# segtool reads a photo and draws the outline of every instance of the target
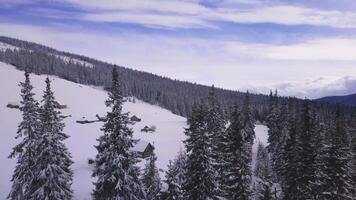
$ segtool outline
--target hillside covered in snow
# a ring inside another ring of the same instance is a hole
[[[69,116],[65,120],[66,125],[65,131],[70,137],[66,143],[73,157],[74,163],[71,168],[74,170],[74,182],[72,186],[74,191],[75,199],[82,200],[91,199],[90,195],[93,187],[93,178],[91,177],[92,167],[88,164],[88,160],[95,157],[96,151],[94,147],[97,143],[96,139],[103,133],[99,130],[102,126],[101,122],[81,124],[76,121],[95,120],[97,115],[104,116],[107,108],[104,103],[107,98],[107,93],[101,88],[88,86],[75,83],[51,76],[53,90],[58,101],[62,104],[68,107],[62,110],[64,115]],[[134,137],[143,141],[153,144],[158,158],[157,163],[163,179],[163,173],[167,168],[168,161],[176,156],[177,152],[184,148],[182,141],[185,139],[184,128],[186,125],[186,119],[180,116],[176,115],[165,109],[136,100],[136,102],[126,102],[124,105],[124,111],[130,112],[131,116],[135,115],[142,120],[133,125]],[[16,69],[12,66],[4,63],[0,63],[0,124],[1,128],[0,137],[0,172],[1,176],[0,183],[0,199],[5,199],[11,187],[10,181],[16,159],[8,159],[11,149],[17,142],[14,137],[16,133],[18,124],[21,119],[21,114],[19,110],[6,107],[9,102],[20,102],[20,89],[17,84],[24,79],[23,72]],[[36,98],[40,101],[45,85],[45,81],[46,75],[32,75],[30,79],[35,88]],[[265,143],[266,139],[266,127],[259,124],[256,128],[257,139]],[[146,126],[156,126],[156,131],[151,133],[140,131]]]

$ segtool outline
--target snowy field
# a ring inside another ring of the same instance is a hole
[[[92,169],[87,160],[95,157],[96,151],[93,146],[97,144],[96,140],[102,133],[100,129],[103,123],[79,124],[75,120],[96,120],[95,115],[104,116],[106,111],[104,102],[107,98],[106,92],[98,88],[78,84],[54,77],[51,77],[53,90],[57,99],[60,103],[69,106],[61,112],[65,115],[71,115],[71,117],[65,119],[66,126],[65,131],[70,137],[66,143],[73,157],[74,163],[72,167],[74,171],[74,182],[72,187],[74,191],[75,199],[82,200],[91,199],[90,194],[93,187],[91,173]],[[143,120],[133,125],[134,137],[154,144],[156,153],[158,158],[157,164],[160,169],[166,170],[167,166],[169,160],[174,158],[179,150],[183,148],[184,132],[184,128],[186,125],[186,119],[173,114],[169,111],[137,100],[136,103],[126,102],[123,109]],[[10,109],[5,106],[10,102],[19,102],[20,100],[18,83],[24,79],[23,72],[15,69],[14,67],[0,62],[0,164],[0,199],[5,199],[10,189],[11,184],[10,181],[15,164],[15,160],[7,158],[12,148],[17,142],[14,138],[17,130],[17,126],[21,118],[20,112],[16,109]],[[31,75],[31,81],[34,86],[37,99],[41,99],[42,93],[44,86],[45,75]],[[266,143],[266,127],[257,124],[256,129],[257,140]],[[146,126],[156,125],[157,129],[155,133],[144,133],[139,130]]]

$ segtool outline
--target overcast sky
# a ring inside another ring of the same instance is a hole
[[[267,92],[271,89],[278,88],[282,94],[313,98],[328,95],[338,95],[356,92],[356,0],[176,0],[4,0],[0,0],[0,34],[43,44],[62,50],[80,54],[128,67],[174,78],[210,85],[214,84],[223,88],[243,90],[249,89],[258,92]]]

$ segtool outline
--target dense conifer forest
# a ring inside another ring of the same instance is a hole
[[[129,125],[133,123],[127,113],[122,112],[122,106],[125,101],[118,73],[114,67],[112,74],[112,85],[109,89],[106,104],[110,109],[101,130],[103,134],[98,138],[97,153],[94,163],[93,176],[97,178],[92,195],[93,199],[102,200],[122,199],[127,200],[170,200],[174,199],[195,200],[211,200],[215,199],[238,200],[304,200],[308,199],[323,200],[351,200],[356,198],[355,159],[356,115],[346,115],[337,105],[333,110],[321,107],[317,113],[315,107],[309,100],[300,101],[292,98],[285,102],[281,101],[276,94],[270,94],[268,102],[269,107],[266,123],[268,128],[268,146],[258,145],[256,161],[252,163],[252,147],[255,136],[255,119],[252,114],[249,92],[245,94],[242,105],[235,104],[227,117],[225,115],[215,93],[216,89],[212,86],[207,96],[194,104],[185,131],[187,138],[184,142],[184,148],[170,164],[166,173],[165,180],[161,181],[156,164],[157,157],[153,151],[142,171],[138,166],[138,155],[130,150],[137,141],[132,138],[133,132]],[[13,200],[18,199],[40,200],[45,199],[59,200],[72,198],[73,192],[71,188],[73,176],[71,155],[63,141],[69,137],[62,131],[65,126],[60,115],[49,78],[46,79],[46,86],[41,104],[34,99],[29,74],[25,72],[25,81],[20,83],[22,100],[20,108],[23,118],[19,126],[17,138],[21,141],[14,148],[9,157],[18,159],[12,180],[13,185],[8,197]]]
[[[171,111],[176,114],[186,117],[191,112],[193,104],[206,97],[209,92],[209,87],[199,84],[170,79],[145,72],[139,71],[108,63],[103,62],[83,56],[73,54],[59,51],[45,46],[33,43],[5,37],[0,37],[0,42],[12,45],[19,48],[12,50],[0,51],[0,61],[11,64],[22,70],[26,69],[37,74],[44,74],[55,75],[64,79],[78,83],[97,86],[110,87],[111,81],[111,71],[114,66],[121,75],[122,79],[123,94],[126,96],[135,96],[144,101],[152,104],[156,104]],[[245,92],[234,91],[216,88],[216,97],[220,103],[223,111],[227,114],[232,106],[236,103],[242,106]],[[261,121],[265,121],[268,111],[268,96],[259,94],[250,94],[250,97],[252,113],[257,120]],[[325,103],[316,103],[320,106],[329,106]],[[280,101],[286,101],[286,98],[280,98]],[[90,66],[85,64],[90,62]],[[69,59],[62,59],[64,57]]]

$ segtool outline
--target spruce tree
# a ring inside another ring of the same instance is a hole
[[[250,187],[251,181],[251,166],[250,152],[246,151],[246,145],[250,145],[250,137],[244,129],[243,117],[237,105],[235,105],[231,117],[230,124],[226,132],[226,136],[222,142],[223,148],[223,153],[221,157],[223,158],[222,167],[224,170],[222,174],[222,179],[221,194],[224,198],[228,199],[237,200],[247,200],[251,199],[251,191]]]
[[[282,134],[281,132],[282,130],[280,124],[281,126],[281,112],[278,99],[277,90],[274,95],[270,92],[269,103],[269,115],[267,116],[268,138],[268,144],[267,149],[271,156],[271,163],[275,173],[278,169],[278,157],[278,151],[281,147],[279,145],[280,138]],[[278,180],[277,176],[274,172],[273,177],[275,182],[279,181]]]
[[[46,81],[46,89],[44,92],[40,114],[40,128],[41,134],[37,141],[38,143],[36,154],[37,153],[35,177],[31,185],[30,192],[31,194],[29,199],[34,200],[50,199],[53,200],[68,200],[72,198],[73,193],[71,188],[73,173],[70,168],[71,163],[72,165],[71,156],[63,141],[69,137],[63,132],[64,124],[60,115],[61,114],[56,108],[57,102],[52,91],[49,78],[47,76]]]
[[[116,69],[114,67],[112,74],[112,86],[109,92],[109,99],[106,101],[106,105],[111,108],[111,111],[107,112],[107,120],[103,126],[102,130],[104,133],[98,140],[99,144],[95,146],[98,152],[95,159],[95,166],[93,176],[97,177],[97,181],[94,183],[95,187],[93,194],[93,199],[98,200],[137,200],[145,198],[139,178],[139,169],[136,165],[138,161],[136,153],[130,150],[136,141],[132,138],[133,132],[129,125],[132,123],[129,118],[128,113],[122,113],[122,107],[124,102],[121,87]]]
[[[154,152],[152,152],[152,154],[148,157],[145,168],[144,169],[142,179],[142,183],[146,196],[146,200],[153,200],[157,199],[161,189],[161,181],[159,175],[158,169],[156,165],[156,162],[157,158]]]
[[[254,173],[256,180],[257,185],[254,192],[255,200],[270,200],[274,199],[273,196],[272,190],[273,188],[271,176],[271,170],[269,156],[267,150],[262,143],[259,143],[258,146],[255,166]]]
[[[223,174],[222,162],[223,146],[222,142],[225,136],[225,127],[226,123],[221,106],[216,96],[214,86],[212,86],[208,97],[207,106],[207,112],[206,121],[207,125],[206,129],[210,141],[211,147],[211,154],[207,156],[211,156],[214,172],[215,180],[218,182],[217,187],[216,195],[220,195],[220,186],[223,187],[222,172]]]
[[[207,122],[206,118],[208,114],[208,111],[205,105],[201,104],[193,106],[191,115],[188,120],[188,127],[185,131],[187,138],[185,141],[185,143],[187,154],[186,172],[183,186],[184,190],[184,199],[189,200],[194,200],[201,199],[207,200],[216,198],[216,185],[214,173],[214,169],[212,165],[213,161],[211,157],[211,143],[210,136],[207,130]]]
[[[254,141],[255,137],[255,130],[254,132],[255,126],[255,121],[253,117],[251,109],[249,92],[247,91],[246,95],[245,96],[243,105],[242,110],[242,117],[243,129],[242,129],[244,137],[245,142],[244,144],[245,152],[249,159],[248,162],[251,163],[252,161],[252,148]],[[251,174],[251,169],[250,172]]]
[[[284,200],[299,200],[299,192],[296,181],[299,176],[299,170],[300,144],[298,138],[299,138],[298,125],[299,127],[298,121],[298,117],[295,108],[295,104],[293,101],[289,101],[290,105],[289,106],[289,114],[287,119],[288,123],[288,134],[286,137],[286,143],[284,147],[281,155],[283,162],[278,172],[281,176],[281,180],[282,198]]]
[[[282,104],[279,110],[278,123],[278,134],[277,141],[274,142],[275,147],[272,154],[271,155],[271,163],[273,163],[272,167],[274,172],[275,179],[277,179],[277,182],[280,182],[281,176],[280,172],[282,167],[284,163],[283,162],[282,156],[286,143],[287,138],[289,134],[289,121],[288,123],[289,113],[288,107],[285,103],[283,104]]]
[[[325,192],[324,199],[334,199],[349,200],[353,199],[352,194],[352,190],[353,188],[350,175],[351,170],[349,167],[350,162],[350,158],[349,137],[346,125],[345,119],[338,106],[337,110],[335,115],[334,124],[331,131],[330,138],[330,144],[328,148],[327,173],[329,180],[326,184],[327,188]]]
[[[318,131],[318,123],[316,120],[315,114],[312,109],[309,101],[305,100],[303,108],[301,114],[299,125],[300,127],[298,131],[300,131],[299,136],[299,142],[300,148],[299,155],[298,176],[295,181],[297,182],[297,188],[300,190],[295,194],[301,199],[311,199],[313,196],[313,185],[316,180],[316,170],[315,164],[316,152],[315,145],[313,142],[313,135]]]
[[[329,158],[329,151],[328,153],[329,144],[326,137],[327,130],[324,124],[320,124],[320,129],[314,133],[313,137],[313,141],[315,148],[316,154],[315,152],[315,157],[314,166],[316,174],[315,175],[315,179],[313,183],[313,189],[312,189],[314,194],[313,199],[326,199],[328,195],[327,194],[328,182],[330,181],[330,177],[328,175],[328,165],[327,165]]]
[[[16,145],[13,149],[11,153],[10,158],[17,158],[17,161],[14,173],[11,180],[12,182],[12,187],[7,199],[15,200],[19,200],[28,199],[29,194],[28,190],[34,178],[34,174],[36,165],[36,150],[37,142],[39,135],[39,107],[38,103],[34,98],[33,87],[30,82],[29,73],[25,71],[25,81],[20,83],[19,85],[21,88],[21,103],[20,110],[22,113],[22,120],[19,124],[17,134],[15,138],[17,139],[21,139],[20,143]]]
[[[351,119],[350,125],[350,129],[351,137],[350,135],[351,140],[350,144],[351,156],[350,166],[351,172],[352,185],[356,185],[356,115],[354,114]],[[356,198],[356,188],[354,188],[352,192],[353,192],[353,197]]]
[[[243,105],[242,110],[242,116],[243,124],[243,128],[247,143],[251,148],[253,144],[256,136],[255,135],[254,127],[255,129],[255,121],[253,117],[252,112],[250,98],[249,92],[247,91],[245,96]],[[248,150],[251,151],[251,149]]]
[[[171,161],[169,162],[168,169],[165,176],[166,178],[165,182],[167,185],[167,190],[168,191],[164,192],[164,197],[161,199],[168,200],[184,200],[183,191],[183,185],[185,178],[186,159],[187,155],[184,151],[180,151],[178,155],[173,162]]]

